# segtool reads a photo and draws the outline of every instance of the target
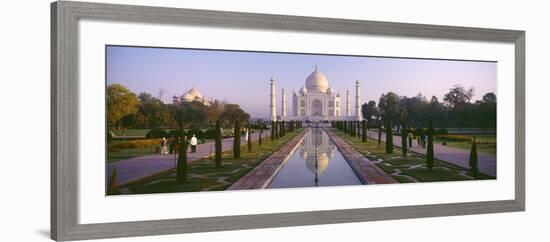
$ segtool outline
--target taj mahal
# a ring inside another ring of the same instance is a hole
[[[341,97],[339,93],[336,93],[334,89],[330,88],[327,77],[319,70],[318,66],[315,66],[315,70],[306,78],[305,85],[300,88],[298,92],[293,92],[291,101],[292,113],[287,113],[286,93],[284,88],[281,89],[281,106],[280,113],[277,115],[275,78],[271,78],[270,83],[271,90],[270,95],[270,120],[274,121],[279,120],[327,121],[334,120],[361,120],[360,103],[360,83],[357,79],[355,83],[355,96],[354,111],[352,115],[351,110],[351,106],[349,90],[346,90],[345,110],[342,114],[341,107]]]

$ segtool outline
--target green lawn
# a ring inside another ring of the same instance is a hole
[[[439,160],[435,159],[433,170],[429,171],[425,165],[425,156],[420,154],[408,152],[407,156],[403,156],[400,148],[394,146],[393,154],[385,154],[385,143],[382,141],[379,147],[377,140],[368,139],[366,143],[362,143],[360,138],[350,136],[334,129],[334,131],[355,149],[371,160],[376,162],[376,165],[401,183],[420,182],[450,181],[473,180],[473,176],[467,169]],[[494,179],[492,176],[480,175],[477,179]]]
[[[278,140],[272,141],[268,138],[263,138],[263,145],[259,146],[255,141],[252,146],[252,152],[248,152],[247,146],[244,142],[241,151],[241,159],[233,159],[231,150],[222,153],[223,166],[220,168],[215,168],[213,157],[206,158],[196,161],[189,165],[188,181],[183,184],[177,184],[175,170],[171,170],[154,176],[145,178],[139,181],[131,183],[121,188],[120,192],[124,194],[167,193],[172,192],[213,191],[224,190],[243,176],[302,131],[301,129],[286,135]]]
[[[462,135],[471,138],[476,137],[477,148],[478,152],[486,153],[491,154],[496,154],[497,145],[496,134],[481,134],[473,135],[470,134],[466,135]],[[464,141],[453,141],[441,138],[434,137],[434,143],[438,144],[442,144],[445,142],[447,146],[458,148],[470,150],[471,148],[471,143]]]

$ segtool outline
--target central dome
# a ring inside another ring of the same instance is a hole
[[[313,72],[307,77],[306,82],[306,87],[308,91],[321,92],[326,92],[329,87],[328,82],[328,81],[325,75],[319,71],[317,65],[314,72]]]
[[[192,89],[187,92],[192,96],[194,97],[192,98],[202,99],[203,97],[201,93],[196,89],[193,87]]]

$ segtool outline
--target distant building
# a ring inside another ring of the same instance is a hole
[[[173,104],[176,105],[187,102],[192,102],[197,101],[195,102],[200,102],[207,106],[210,105],[211,102],[206,99],[206,97],[201,94],[197,89],[193,87],[188,91],[182,95],[180,96],[174,95],[173,98]]]
[[[305,85],[300,88],[298,93],[294,92],[292,95],[292,114],[287,116],[285,89],[281,89],[281,111],[280,116],[277,116],[276,109],[275,84],[273,77],[270,82],[270,119],[273,120],[279,119],[284,120],[309,120],[314,121],[347,119],[348,120],[361,120],[360,105],[359,81],[355,82],[356,93],[355,98],[354,114],[351,114],[351,105],[349,91],[346,91],[346,107],[344,115],[341,112],[341,105],[340,94],[335,92],[329,85],[328,80],[324,74],[320,72],[318,67],[316,66],[314,71],[306,78]]]

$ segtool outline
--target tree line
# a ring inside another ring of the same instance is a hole
[[[137,95],[120,84],[112,84],[107,87],[107,124],[109,128],[114,129],[128,128],[141,129],[177,128],[180,123],[184,124],[184,128],[195,128],[210,127],[215,125],[216,121],[220,120],[221,127],[231,127],[233,121],[237,119],[246,120],[250,120],[250,115],[243,110],[238,104],[227,103],[216,100],[208,105],[198,102],[186,102],[175,105],[173,104],[165,104],[159,99],[146,92],[141,93]]]
[[[386,126],[397,127],[398,131],[400,126],[406,124],[410,127],[426,127],[431,120],[436,127],[476,128],[489,129],[496,129],[496,95],[491,92],[485,94],[482,99],[475,102],[471,100],[474,95],[474,88],[465,88],[461,85],[454,85],[444,96],[443,102],[439,102],[438,98],[434,96],[428,101],[426,97],[421,94],[413,97],[401,96],[393,92],[383,93],[377,102],[373,100],[363,104],[361,108],[363,118],[368,121],[369,125],[375,127],[381,122]]]

